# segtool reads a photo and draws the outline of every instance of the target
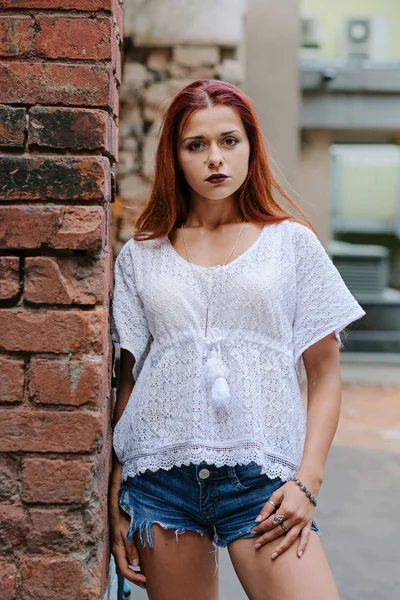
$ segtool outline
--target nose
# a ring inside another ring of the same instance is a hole
[[[208,166],[211,167],[221,166],[223,163],[223,158],[220,150],[217,144],[213,144],[210,148],[210,152],[207,161]]]

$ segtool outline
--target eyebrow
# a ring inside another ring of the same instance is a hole
[[[197,136],[191,136],[184,139],[183,142],[184,142],[190,139],[195,140],[202,140],[206,137],[204,136],[201,135]],[[230,131],[221,133],[219,137],[223,137],[230,134],[236,133],[240,134],[240,131],[236,130],[232,130]]]

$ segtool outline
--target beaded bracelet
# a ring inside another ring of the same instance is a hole
[[[302,490],[306,495],[314,506],[316,507],[317,505],[317,500],[312,496],[310,492],[302,483],[302,482],[295,477],[291,477],[290,480],[295,482]]]

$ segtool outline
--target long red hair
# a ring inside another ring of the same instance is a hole
[[[190,84],[177,93],[164,116],[160,133],[155,162],[155,175],[146,205],[136,224],[135,240],[153,239],[168,235],[172,229],[185,222],[189,208],[188,187],[182,171],[178,170],[177,152],[180,133],[191,115],[197,110],[217,105],[225,105],[233,108],[238,112],[248,137],[250,145],[249,169],[245,181],[236,193],[238,204],[243,217],[248,221],[263,224],[280,222],[289,219],[298,220],[281,205],[274,196],[274,192],[279,192],[303,218],[306,225],[313,227],[297,203],[290,198],[278,183],[271,171],[258,118],[249,98],[245,93],[229,83],[217,80],[199,80]]]

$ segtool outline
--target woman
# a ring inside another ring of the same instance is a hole
[[[258,120],[247,96],[232,85],[218,81],[197,81],[179,92],[166,112],[157,150],[155,178],[147,206],[138,221],[136,235],[124,245],[116,261],[112,317],[112,338],[121,349],[121,375],[114,417],[114,463],[110,497],[113,551],[119,571],[129,580],[146,589],[150,600],[217,600],[218,588],[214,558],[218,546],[227,548],[241,584],[250,600],[333,600],[339,597],[320,541],[313,513],[340,411],[339,332],[365,314],[344,283],[300,209],[280,188],[270,171]],[[307,416],[302,403],[299,379],[303,362],[308,380]],[[276,191],[286,198],[305,221],[299,221],[277,202]]]

